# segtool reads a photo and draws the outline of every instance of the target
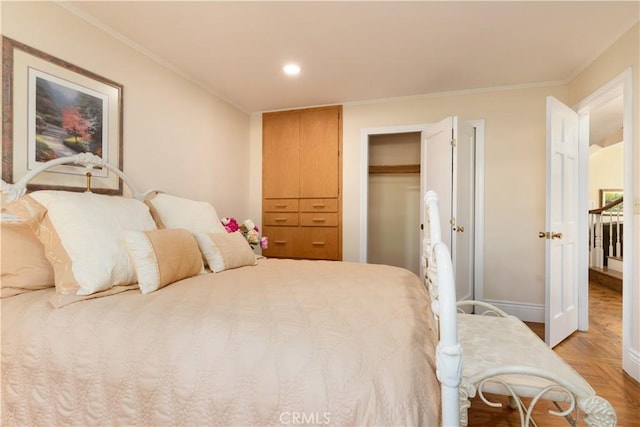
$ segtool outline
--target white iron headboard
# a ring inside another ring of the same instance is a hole
[[[3,181],[1,189],[4,201],[9,202],[17,199],[26,193],[28,183],[37,175],[55,166],[66,164],[75,164],[84,166],[86,170],[87,182],[86,191],[91,191],[91,170],[97,167],[104,167],[117,175],[130,190],[134,198],[142,200],[147,193],[140,193],[131,182],[129,178],[120,170],[99,157],[91,153],[82,153],[74,155],[56,159],[46,162],[30,171],[14,184],[10,184]]]

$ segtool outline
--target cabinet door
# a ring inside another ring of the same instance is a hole
[[[300,167],[299,158],[300,148],[299,144],[300,130],[300,114],[296,112],[284,112],[263,114],[263,198],[299,198],[299,183]]]
[[[299,233],[299,227],[293,227],[263,226],[263,235],[268,237],[268,248],[263,250],[262,254],[267,257],[297,257],[297,247],[296,238]]]
[[[338,231],[337,227],[300,227],[300,240],[298,244],[298,249],[297,256],[302,258],[315,259],[319,259],[338,260]]]
[[[339,181],[339,160],[340,138],[340,116],[341,108],[337,107],[303,110],[300,113],[300,198],[313,198],[338,197]]]

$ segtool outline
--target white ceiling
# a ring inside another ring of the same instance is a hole
[[[535,2],[474,1],[470,2],[398,1],[136,1],[84,1],[60,3],[66,7],[120,38],[245,112],[263,111],[473,89],[567,81],[572,78],[639,20],[639,1]],[[303,68],[302,74],[295,78],[284,76],[281,69],[286,61],[297,61]]]
[[[82,1],[61,4],[245,112],[263,111],[475,89],[568,81],[605,50],[640,18],[639,1],[537,2],[474,1],[470,2],[393,1]],[[622,126],[622,101],[618,100],[591,115],[591,142],[598,144]],[[295,78],[284,76],[282,66],[289,61],[300,63],[303,73]]]

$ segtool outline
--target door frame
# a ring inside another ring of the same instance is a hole
[[[474,299],[482,299],[484,290],[484,247],[483,243],[484,235],[484,171],[485,141],[485,119],[477,120],[464,120],[475,129],[475,188],[474,192],[475,202],[475,216],[474,227],[475,231],[474,242]],[[405,125],[365,128],[361,128],[360,159],[361,168],[360,175],[360,239],[359,262],[367,263],[368,204],[368,177],[369,155],[369,136],[374,135],[416,132],[424,132],[430,127],[431,123]],[[421,194],[423,194],[422,181],[421,179]],[[421,151],[423,147],[424,141],[421,141]]]
[[[633,113],[632,69],[628,68],[578,103],[574,108],[587,123],[590,112],[622,94],[623,98],[623,114],[624,170],[624,199],[628,201],[624,206],[625,225],[623,231],[623,241],[630,243],[623,246],[623,257],[628,260],[634,259],[633,238],[634,234],[633,217],[633,151]],[[633,267],[631,261],[623,262],[622,321],[622,365],[624,370],[640,381],[640,366],[637,357],[633,357],[631,349],[632,335],[640,333],[637,325],[635,329],[632,323]],[[579,283],[579,311],[578,326],[579,330],[588,330],[589,319],[588,302],[588,277]],[[588,259],[581,259],[579,268],[587,276],[589,267]],[[588,199],[588,183],[582,182],[580,193],[583,198]],[[588,154],[584,163],[581,167],[581,176],[588,176]],[[588,137],[581,139],[581,145],[588,153]],[[584,221],[588,223],[588,212],[584,211]],[[584,229],[586,234],[588,230],[588,225]]]

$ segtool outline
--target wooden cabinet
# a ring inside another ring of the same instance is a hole
[[[263,114],[263,235],[269,236],[269,248],[263,251],[264,256],[342,260],[341,183],[342,106],[325,107]]]
[[[304,110],[300,112],[300,182],[299,189],[301,198],[316,198],[320,197],[327,198],[337,198],[339,194],[339,177],[340,171],[338,167],[339,158],[341,126],[341,108],[327,108],[323,109]]]
[[[296,198],[300,197],[299,186],[300,164],[299,124],[300,120],[299,115],[295,114],[274,113],[263,115],[263,198]]]

